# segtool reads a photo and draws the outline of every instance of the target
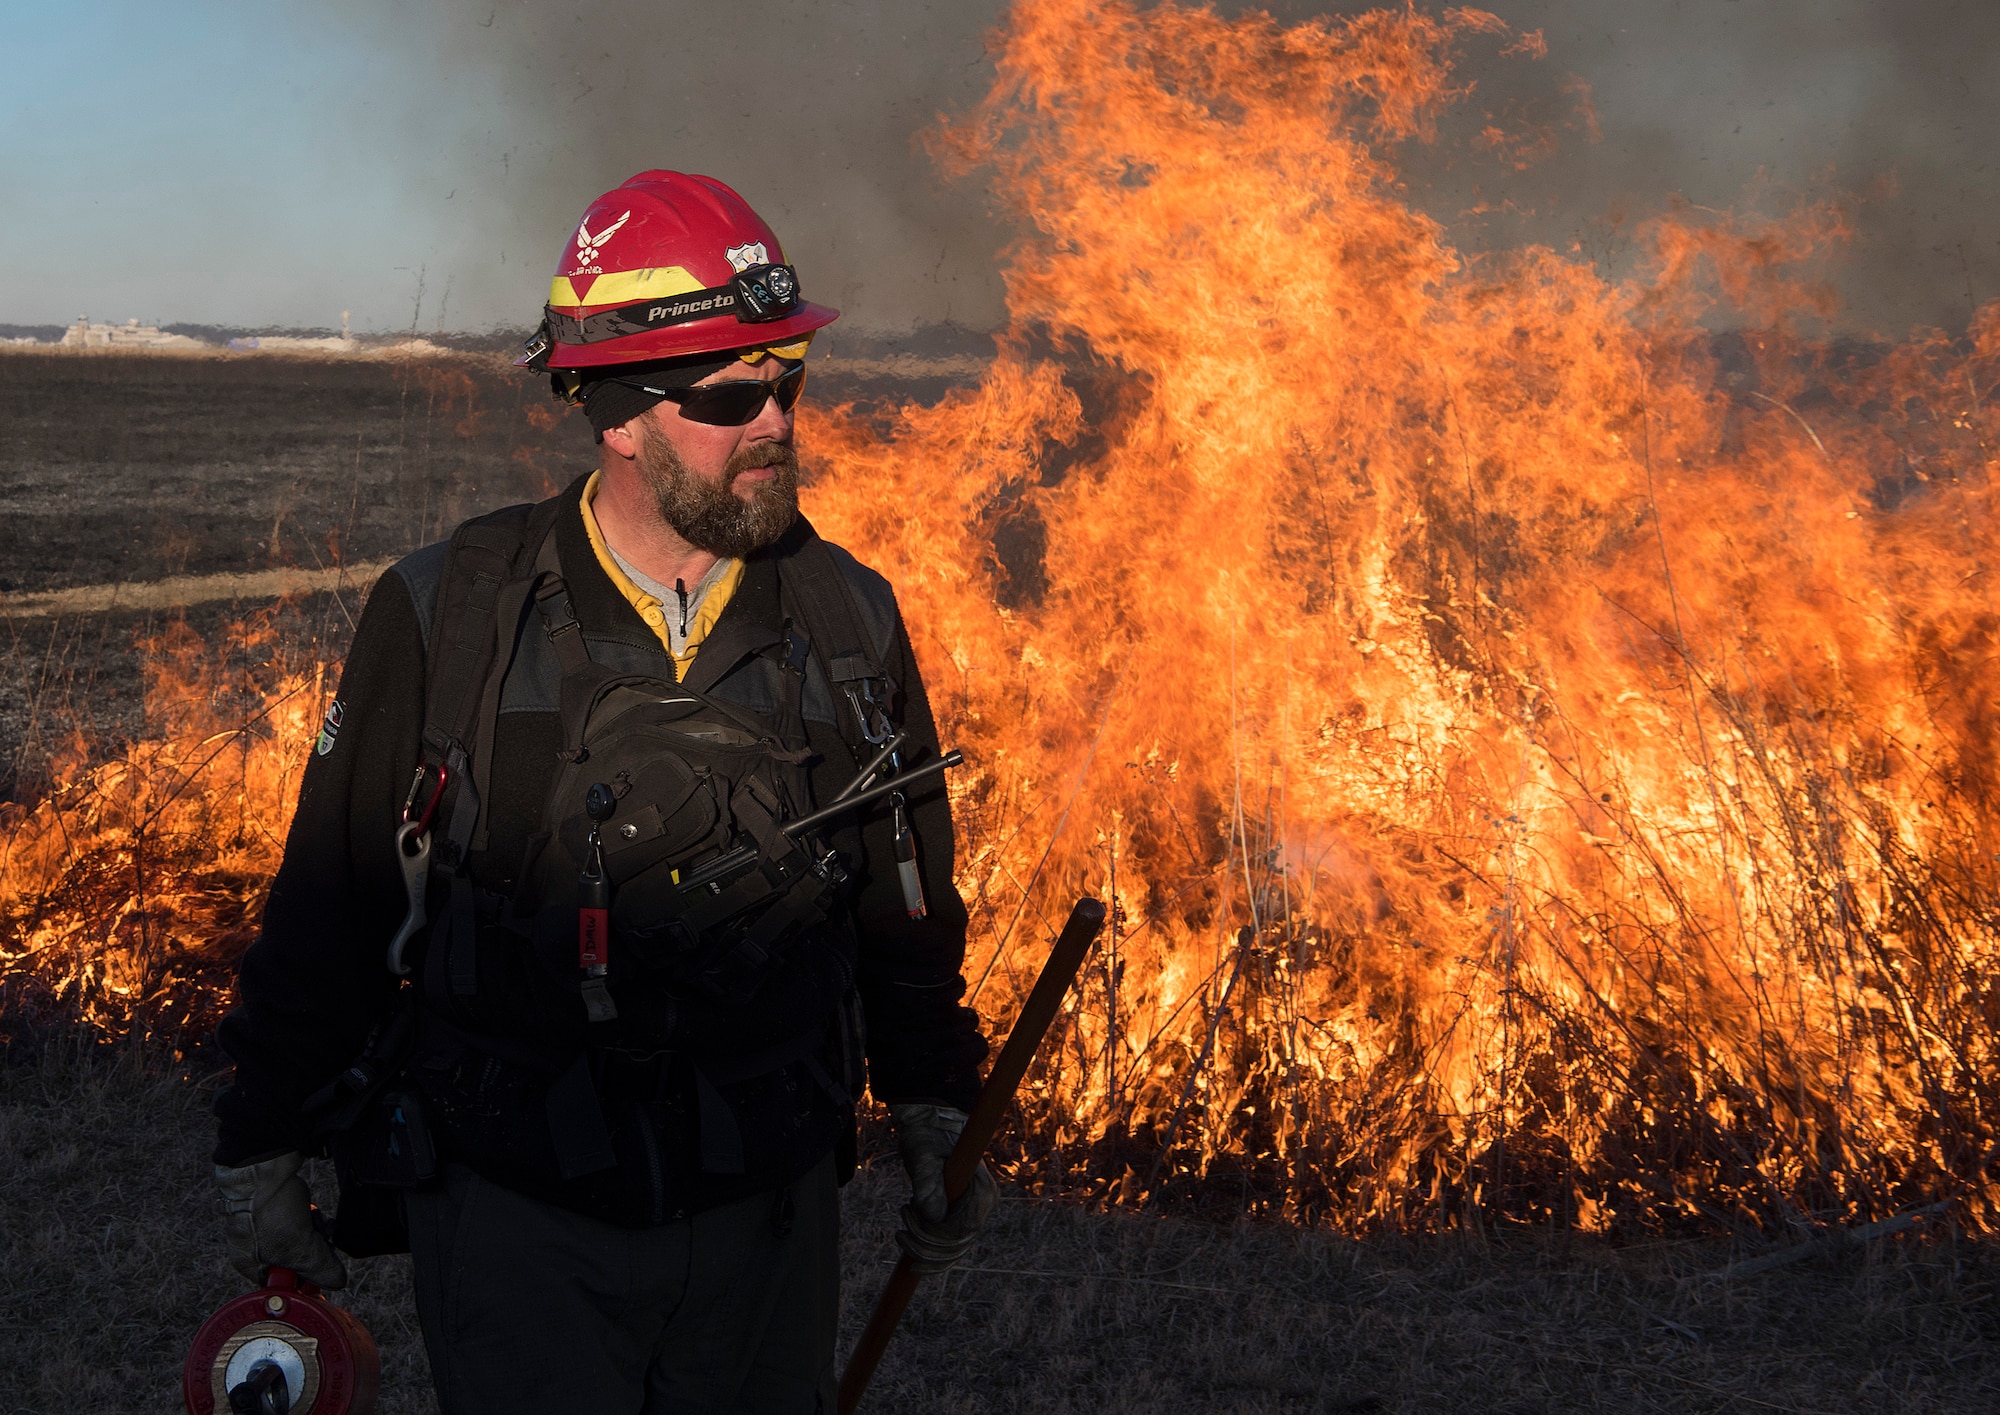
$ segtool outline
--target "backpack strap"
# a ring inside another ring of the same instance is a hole
[[[530,581],[536,611],[560,667],[559,707],[564,736],[563,759],[580,760],[589,706],[599,685],[613,673],[590,658],[581,627],[575,615],[555,537],[545,537],[536,556]]]
[[[442,862],[455,870],[472,847],[483,787],[487,786],[500,685],[511,662],[530,583],[523,564],[540,549],[560,511],[561,497],[536,504],[515,506],[462,524],[452,538],[437,591],[427,675],[423,750],[426,766],[451,769],[460,784]],[[478,760],[468,758],[468,743]]]
[[[441,575],[431,629],[421,761],[412,791],[413,799],[428,774],[442,791],[449,782],[453,799],[441,846],[433,854],[446,882],[462,876],[469,856],[487,842],[481,802],[489,787],[499,702],[532,581],[526,570],[561,510],[561,496],[533,505],[513,506],[466,523],[454,533]],[[474,892],[461,877],[456,886],[449,884],[448,912],[441,914],[434,942],[445,947],[452,994],[466,997],[476,991]]]
[[[812,651],[828,681],[838,728],[859,769],[896,733],[892,715],[898,687],[883,668],[864,631],[852,589],[824,540],[808,527],[809,533],[793,554],[781,562],[791,604],[803,620]]]

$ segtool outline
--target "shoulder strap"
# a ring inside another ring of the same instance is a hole
[[[891,713],[897,685],[888,677],[864,631],[850,585],[818,532],[811,530],[792,555],[781,561],[781,577],[791,591],[790,602],[804,620],[812,649],[827,679],[834,702],[837,724],[859,767],[894,735]]]
[[[574,611],[555,538],[544,538],[533,563],[531,585],[535,608],[560,666],[559,713],[565,742],[559,756],[574,762],[583,758],[583,739],[592,699],[603,682],[615,674],[592,659]]]
[[[451,539],[436,594],[430,637],[431,652],[427,671],[425,737],[427,750],[470,737],[474,710],[495,645],[494,627],[500,590],[511,575],[514,556],[524,535],[527,506],[515,507],[461,525]]]
[[[440,581],[427,670],[423,754],[413,792],[421,787],[426,773],[435,773],[440,794],[450,774],[453,801],[442,844],[432,850],[449,891],[432,938],[432,947],[442,950],[453,996],[471,996],[477,991],[475,897],[468,880],[450,881],[464,869],[469,853],[485,844],[481,803],[489,782],[499,701],[532,580],[528,568],[563,504],[560,496],[536,504],[510,507],[461,525],[453,536]]]
[[[537,504],[510,507],[461,525],[451,540],[438,590],[427,670],[423,762],[431,771],[444,770],[458,783],[440,862],[455,871],[473,846],[490,765],[500,686],[509,665],[529,583],[525,568],[552,527],[562,502],[560,496]],[[468,759],[468,743],[478,760]]]

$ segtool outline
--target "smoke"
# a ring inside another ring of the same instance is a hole
[[[982,38],[1004,15],[999,0],[884,0],[840,5],[789,0],[730,9],[648,0],[452,0],[395,8],[376,0],[319,22],[355,28],[426,75],[396,112],[370,114],[420,227],[441,233],[423,259],[422,323],[528,325],[540,304],[557,251],[590,198],[640,169],[663,166],[708,173],[734,184],[778,230],[812,297],[842,307],[847,330],[891,331],[943,322],[991,328],[1003,315],[996,259],[1009,234],[990,214],[977,178],[946,185],[917,140],[939,115],[969,106],[992,77]],[[1630,258],[1629,225],[1677,194],[1701,206],[1786,208],[1798,197],[1847,197],[1856,239],[1832,271],[1854,328],[1899,333],[1915,322],[1961,327],[1974,304],[2000,295],[2000,182],[1994,181],[1991,135],[2000,131],[2000,6],[1981,0],[1488,0],[1511,26],[1545,33],[1546,58],[1468,54],[1473,93],[1458,121],[1548,122],[1555,149],[1527,167],[1412,152],[1412,190],[1468,249],[1533,240],[1581,250],[1615,272]],[[1266,6],[1281,20],[1369,7],[1292,2]],[[1580,113],[1587,102],[1601,136],[1593,140]]]
[[[1494,7],[1516,28],[1543,30],[1549,52],[1541,63],[1491,65],[1467,107],[1471,116],[1519,107],[1573,75],[1587,83],[1601,139],[1565,132],[1558,152],[1516,177],[1479,173],[1478,197],[1519,210],[1516,222],[1492,221],[1488,239],[1542,239],[1562,250],[1574,241],[1614,273],[1624,268],[1629,224],[1678,196],[1699,206],[1783,212],[1804,198],[1836,200],[1852,222],[1853,239],[1828,270],[1842,296],[1848,328],[1900,335],[1915,323],[1961,329],[1975,304],[2000,296],[2000,200],[1992,135],[2000,129],[2000,8],[1985,0],[1678,0],[1521,0]]]
[[[394,120],[393,152],[417,226],[449,233],[428,256],[426,325],[435,316],[448,279],[457,322],[532,326],[559,252],[589,200],[638,171],[661,166],[716,176],[738,189],[776,230],[810,298],[842,308],[851,327],[891,330],[944,322],[989,328],[1003,317],[994,257],[1000,239],[977,185],[945,186],[917,144],[936,116],[974,102],[992,76],[981,38],[999,17],[993,2],[814,4],[796,0],[730,7],[624,0],[569,3],[444,0],[425,6],[350,5],[334,23],[363,26],[371,42],[399,51],[426,72],[424,88]]]

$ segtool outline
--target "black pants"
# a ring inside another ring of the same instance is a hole
[[[830,1157],[785,1192],[764,1194],[650,1230],[618,1228],[542,1203],[450,1165],[441,1188],[408,1198],[417,1304],[442,1412],[446,1415],[543,1415],[570,1410],[602,1415],[809,1415],[834,1411],[834,1348],[838,1293],[838,1200]]]

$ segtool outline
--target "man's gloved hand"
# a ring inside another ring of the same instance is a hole
[[[214,1166],[231,1265],[253,1283],[262,1286],[271,1265],[292,1269],[302,1279],[325,1289],[340,1289],[347,1280],[346,1268],[315,1222],[309,1191],[299,1172],[304,1160],[299,1152],[290,1152],[243,1167]]]
[[[947,1205],[942,1171],[969,1118],[954,1107],[909,1103],[889,1106],[903,1162],[911,1182],[912,1200],[902,1210],[903,1226],[896,1239],[918,1273],[934,1274],[946,1271],[969,1252],[998,1199],[997,1184],[982,1161],[975,1169],[971,1184],[956,1204]]]

